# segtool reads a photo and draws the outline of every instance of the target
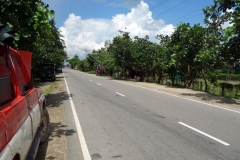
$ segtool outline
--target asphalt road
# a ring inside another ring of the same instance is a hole
[[[223,109],[173,96],[131,85],[122,82],[84,73],[74,70],[68,69],[64,69],[64,75],[67,85],[66,90],[69,90],[70,96],[65,104],[65,108],[68,128],[71,136],[68,136],[68,160],[81,159],[85,160],[90,159],[96,160],[99,159],[106,160],[110,159],[137,160],[197,160],[207,160],[218,159],[227,160],[240,160],[240,112],[236,112]]]

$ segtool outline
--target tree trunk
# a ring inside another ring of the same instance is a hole
[[[204,78],[205,87],[205,91],[209,90],[208,89],[208,86],[206,78],[204,72],[203,68],[201,73],[202,73],[203,80]]]
[[[122,75],[121,76],[122,78],[126,76],[125,75],[124,70],[125,70],[123,66],[122,71]]]
[[[158,78],[157,83],[161,84],[160,83],[160,82],[162,79],[162,74],[163,74],[161,69],[158,73]]]
[[[141,69],[140,74],[140,81],[143,82],[144,80],[144,73]]]
[[[192,77],[191,75],[189,82],[188,80],[188,86],[187,84],[188,88],[191,88],[194,78],[195,80],[196,74],[195,72]]]
[[[112,70],[111,68],[109,73],[112,78],[113,75],[113,68]]]
[[[173,86],[174,86],[174,82],[175,78],[173,77],[171,77],[172,85]]]

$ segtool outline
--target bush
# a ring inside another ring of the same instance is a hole
[[[226,93],[225,94],[226,88],[229,92],[229,89],[231,93],[233,89],[233,85],[229,83],[223,82],[221,83],[219,83],[219,84],[222,89],[221,95],[224,96]]]
[[[166,82],[167,87],[168,86],[172,86],[172,83],[170,82]]]
[[[234,84],[234,88],[236,88],[236,90],[235,97],[233,98],[240,99],[240,83],[235,85]]]
[[[195,80],[194,82],[193,80],[192,89],[194,90],[198,90],[196,91],[200,90],[200,81]]]
[[[96,72],[94,71],[88,71],[89,74],[96,74]]]
[[[240,74],[232,74],[222,73],[218,75],[217,78],[219,80],[224,80],[224,81],[228,80],[239,81],[240,79]]]

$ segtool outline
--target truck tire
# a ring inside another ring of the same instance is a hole
[[[20,157],[20,155],[18,154],[16,154],[13,159],[14,160],[21,160]]]
[[[46,108],[44,108],[43,111],[41,119],[41,123],[42,131],[41,135],[40,144],[42,144],[49,138],[50,132],[50,121],[48,112]]]

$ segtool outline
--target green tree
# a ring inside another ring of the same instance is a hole
[[[81,60],[77,62],[77,65],[78,69],[84,72],[88,72],[89,70],[89,64],[88,64],[86,59],[82,60]]]
[[[152,75],[153,66],[153,62],[156,57],[156,49],[154,43],[153,43],[149,41],[149,37],[147,36],[144,38],[140,38],[136,36],[134,39],[131,49],[132,50],[132,54],[134,58],[133,65],[132,65],[135,69],[135,70],[139,71],[140,76],[140,80],[143,80],[144,76],[146,76],[148,77]]]
[[[170,58],[171,58],[169,53],[171,53],[171,47],[170,43],[171,41],[171,37],[167,35],[159,34],[161,35],[157,35],[156,38],[157,39],[160,41],[158,46],[157,44],[156,47],[156,57],[153,61],[153,67],[154,71],[158,76],[157,84],[158,82],[159,84],[162,79],[163,75],[163,73],[167,71],[167,69],[171,67],[173,65],[171,64],[170,63]]]
[[[80,61],[78,56],[76,53],[73,58],[67,60],[68,63],[69,61],[69,63],[72,67],[76,67],[77,65],[78,63],[79,65],[79,61]]]
[[[205,91],[209,90],[208,89],[207,78],[211,81],[212,74],[218,69],[221,69],[223,65],[224,62],[221,56],[221,46],[220,42],[221,38],[220,35],[216,34],[213,34],[212,30],[211,32],[211,28],[205,28],[205,35],[202,41],[202,49],[200,50],[198,55],[196,56],[195,61],[199,62],[201,64],[200,69],[201,73],[205,83]]]
[[[58,65],[63,64],[64,60],[67,56],[64,50],[65,46],[63,40],[61,39],[61,35],[55,26],[54,17],[54,11],[48,9],[48,5],[44,4],[41,0],[26,0],[22,1],[14,0],[7,0],[3,1],[0,1],[0,14],[1,12],[0,21],[3,23],[14,29],[16,31],[14,43],[13,47],[17,49],[23,50],[27,50],[33,52],[33,74],[37,74],[39,69],[41,69],[42,64],[47,62],[54,63]]]
[[[203,10],[205,14],[205,22],[210,29],[211,27],[213,32],[214,30],[216,34],[220,34],[224,39],[222,39],[222,41],[221,56],[226,60],[224,61],[236,62],[240,60],[240,22],[239,18],[240,12],[240,1],[238,0],[214,0],[214,5],[210,6],[208,6],[204,9]],[[226,29],[222,29],[222,25],[226,22],[228,22],[232,25],[230,27],[229,25]]]
[[[201,59],[197,58],[200,53],[201,50],[202,52],[203,47],[205,44],[206,32],[206,28],[205,28],[198,24],[191,27],[190,24],[181,23],[174,32],[171,37],[172,38],[171,43],[174,48],[174,53],[172,56],[173,63],[175,64],[176,69],[181,76],[184,81],[187,80],[186,86],[189,87],[191,86],[194,79],[196,78],[197,74],[201,72],[203,65]]]
[[[132,67],[132,63],[134,59],[133,58],[133,54],[131,50],[132,42],[132,40],[129,35],[129,32],[124,32],[120,31],[121,35],[114,38],[112,42],[109,46],[108,48],[108,52],[112,54],[115,60],[115,64],[120,67],[122,68],[123,77],[124,75],[125,77],[125,73],[126,69],[130,69]]]

